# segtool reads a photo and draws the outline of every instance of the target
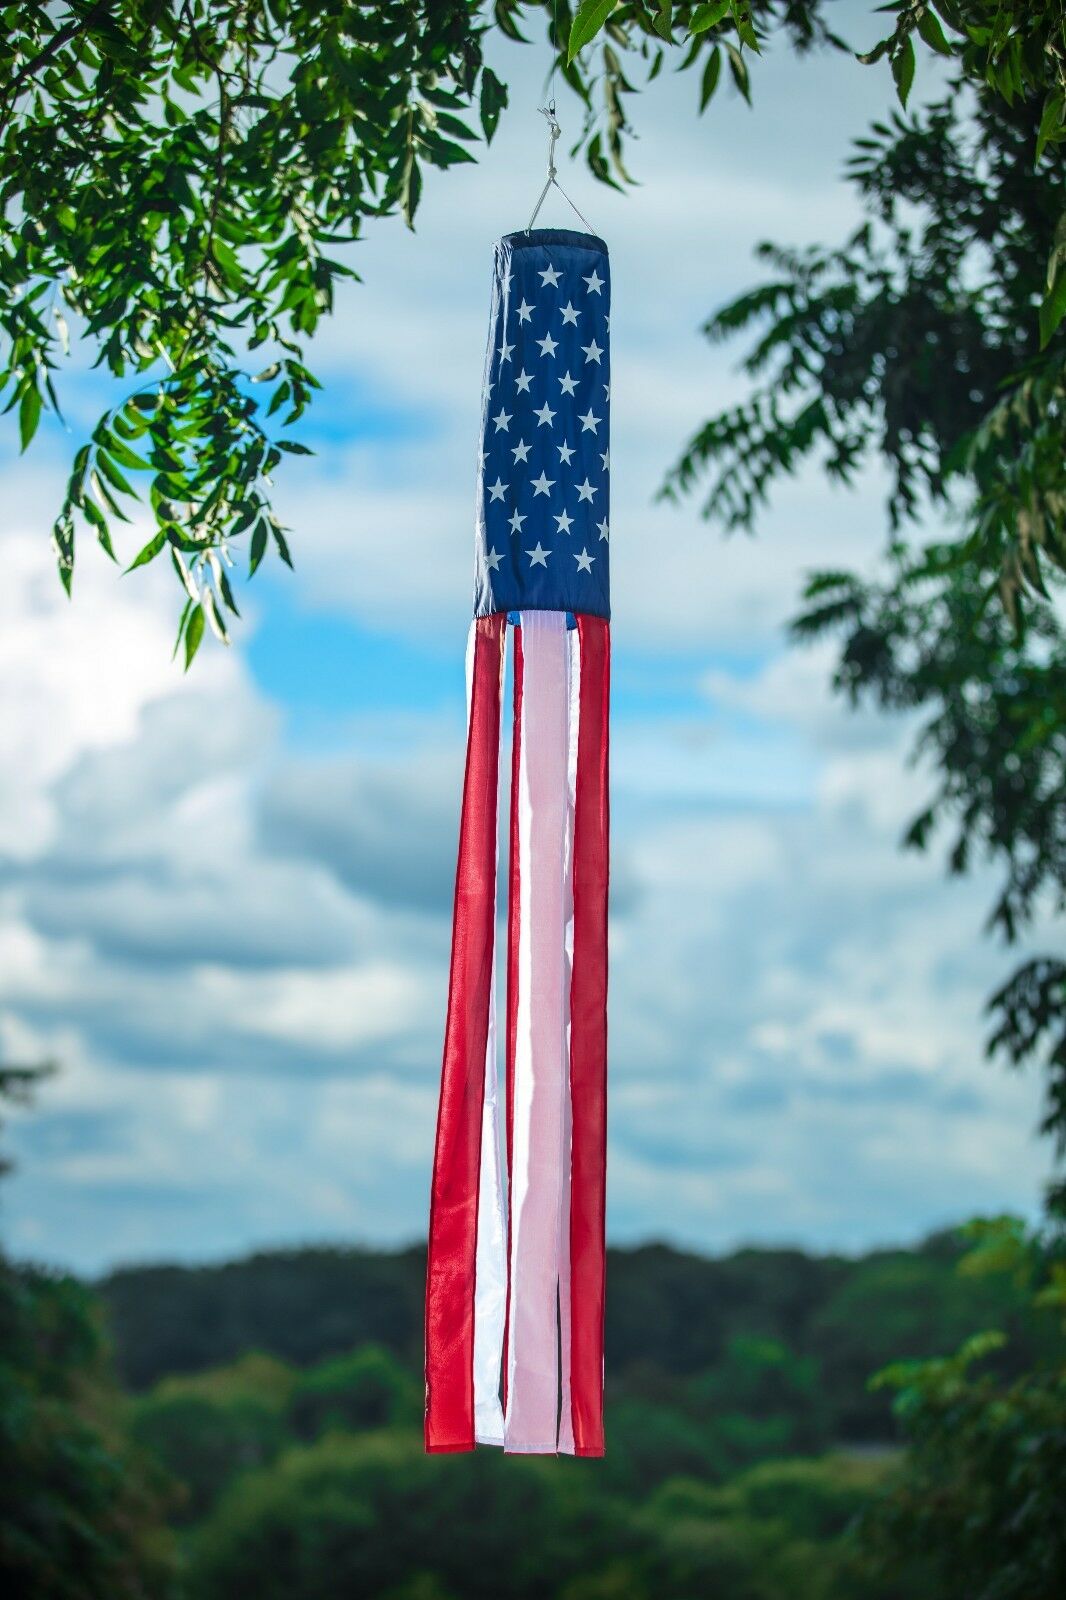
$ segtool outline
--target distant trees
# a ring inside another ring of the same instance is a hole
[[[686,1600],[697,1594],[722,1600],[903,1600],[938,1600],[936,1595],[862,1578],[848,1530],[884,1475],[882,1463],[841,1458],[767,1463],[718,1488],[695,1477],[675,1477],[652,1494],[605,1494],[599,1470],[591,1474],[583,1464],[483,1454],[448,1460],[423,1457],[416,1435],[333,1436],[289,1454],[273,1470],[244,1478],[193,1542],[191,1580],[199,1600],[221,1600],[252,1591],[265,1600],[330,1600],[356,1594],[486,1600]]]
[[[953,1269],[961,1247],[945,1234],[916,1250],[879,1251],[854,1261],[793,1251],[747,1250],[710,1260],[658,1245],[610,1252],[606,1340],[609,1396],[617,1402],[668,1401],[691,1419],[737,1415],[737,1448],[720,1456],[720,1470],[739,1468],[763,1452],[742,1445],[743,1416],[753,1439],[777,1415],[782,1447],[805,1449],[840,1440],[884,1440],[892,1431],[888,1398],[864,1390],[871,1371],[897,1357],[917,1357],[952,1350],[973,1327],[997,1325],[1017,1332],[1017,1361],[1029,1356],[1024,1297],[1009,1280],[958,1279]],[[113,1332],[120,1374],[139,1391],[173,1374],[226,1370],[253,1348],[305,1370],[337,1358],[341,1367],[307,1373],[307,1408],[328,1410],[330,1384],[365,1388],[367,1408],[398,1417],[403,1403],[393,1368],[364,1352],[350,1373],[351,1351],[374,1345],[398,1362],[406,1381],[421,1382],[423,1252],[310,1249],[259,1254],[219,1266],[120,1269],[99,1285]]]
[[[1063,1491],[1066,1484],[1066,1237],[1059,1231],[1034,1236],[1009,1218],[971,1228],[973,1248],[959,1265],[964,1275],[1010,1277],[1025,1295],[1045,1334],[1030,1365],[1006,1381],[986,1359],[1006,1341],[1001,1328],[989,1327],[964,1341],[956,1353],[943,1359],[893,1363],[877,1381],[896,1392],[895,1409],[909,1446],[896,1471],[862,1517],[862,1546],[873,1573],[913,1572],[918,1591],[945,1600],[1058,1600],[1066,1591],[1066,1520],[1063,1516]]]
[[[171,1537],[165,1525],[162,1477],[153,1461],[134,1449],[121,1427],[122,1400],[112,1375],[98,1304],[83,1286],[68,1276],[16,1265],[0,1254],[0,1589],[19,1600],[169,1600],[175,1570]],[[0,1099],[25,1102],[42,1075],[41,1068],[0,1068]]]

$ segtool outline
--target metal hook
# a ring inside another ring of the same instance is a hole
[[[594,231],[574,203],[557,182],[557,168],[555,162],[555,147],[561,135],[561,127],[557,120],[554,95],[546,106],[538,108],[549,124],[549,139],[546,180],[526,229],[527,236],[530,232],[550,188],[555,185],[590,233]]]
[[[549,140],[547,170],[549,183],[555,179],[557,172],[554,157],[554,152],[556,144],[561,135],[561,128],[556,118],[554,97],[547,106],[539,108],[540,112],[546,119],[549,125]]]

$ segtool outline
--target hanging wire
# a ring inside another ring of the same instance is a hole
[[[551,97],[547,106],[539,108],[541,114],[547,119],[549,126],[549,138],[546,180],[538,198],[526,229],[527,235],[531,230],[550,189],[554,186],[568,203],[586,229],[591,233],[595,231],[575,203],[558,182],[555,161],[555,148],[561,133],[561,128],[556,118],[554,97]]]
[[[593,234],[593,228],[570,197],[558,182],[555,160],[555,148],[562,131],[556,117],[555,87],[558,65],[559,44],[558,25],[558,0],[553,0],[552,41],[552,65],[548,84],[549,94],[547,105],[539,108],[540,114],[547,119],[549,126],[549,138],[546,180],[525,230],[528,236],[533,226],[551,187],[556,187],[588,231]]]

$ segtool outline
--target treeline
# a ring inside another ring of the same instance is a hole
[[[1007,1279],[961,1276],[955,1268],[963,1247],[957,1233],[941,1233],[914,1248],[874,1251],[857,1258],[773,1249],[746,1249],[713,1259],[658,1245],[609,1252],[606,1347],[609,1400],[681,1401],[699,1410],[789,1413],[793,1423],[783,1443],[881,1442],[892,1434],[889,1401],[866,1385],[871,1373],[890,1361],[954,1350],[975,1328],[996,1326],[1010,1334],[1011,1361],[1026,1363],[1034,1352],[1022,1294]],[[222,1265],[138,1267],[114,1271],[97,1286],[107,1314],[120,1380],[132,1391],[144,1390],[165,1377],[229,1364],[254,1349],[301,1368],[370,1344],[387,1352],[412,1374],[421,1372],[425,1257],[421,1247],[386,1253],[360,1249],[311,1248],[260,1253]]]
[[[855,1260],[749,1249],[712,1261],[657,1246],[611,1253],[606,1460],[590,1463],[478,1453],[427,1459],[421,1446],[421,1251],[312,1250],[263,1254],[217,1267],[125,1269],[96,1286],[0,1260],[0,1589],[29,1600],[339,1600],[693,1600],[1017,1600],[1059,1600],[1066,1591],[1066,1326],[1066,1243],[1005,1218],[907,1250],[878,1251]],[[881,1388],[870,1375],[889,1362]]]

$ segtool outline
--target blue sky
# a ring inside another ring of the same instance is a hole
[[[286,461],[276,497],[298,560],[295,575],[266,569],[245,592],[247,620],[230,652],[208,642],[188,679],[169,661],[176,600],[167,572],[120,577],[84,543],[73,606],[64,602],[50,564],[47,535],[71,452],[105,396],[77,357],[59,387],[70,403],[71,434],[52,423],[22,461],[6,438],[0,528],[0,1050],[10,1058],[56,1057],[64,1070],[10,1134],[20,1170],[5,1187],[4,1228],[11,1249],[95,1271],[117,1260],[215,1257],[261,1245],[328,1239],[399,1243],[424,1232],[443,1009],[463,730],[463,651],[470,606],[474,464],[492,239],[525,221],[542,179],[541,52],[500,43],[497,66],[512,84],[512,109],[481,165],[430,177],[416,233],[381,222],[352,255],[364,283],[347,287],[309,357],[325,386],[303,435],[318,453]],[[754,112],[728,91],[698,120],[695,81],[665,79],[634,103],[636,188],[625,198],[597,189],[579,168],[562,177],[612,250],[612,560],[615,654],[609,1231],[617,1241],[666,1237],[700,1249],[778,1240],[847,1249],[908,1237],[976,1211],[1034,1208],[1047,1162],[1033,1131],[1037,1085],[983,1064],[980,1004],[1010,958],[979,937],[991,881],[946,882],[941,860],[901,857],[896,841],[928,785],[905,761],[910,731],[898,722],[846,711],[828,695],[829,654],[787,649],[782,631],[810,566],[875,562],[884,537],[883,484],[875,467],[846,495],[808,473],[778,494],[756,538],[724,539],[688,508],[653,504],[654,489],[690,429],[741,388],[735,350],[706,347],[696,329],[712,308],[752,280],[755,242],[836,241],[859,216],[840,175],[849,139],[890,102],[888,76],[837,57],[799,62],[780,51],[756,66]],[[577,116],[560,96],[566,133]]]

